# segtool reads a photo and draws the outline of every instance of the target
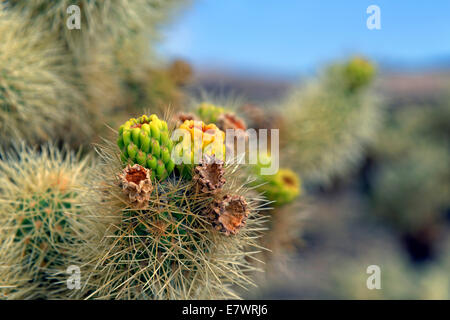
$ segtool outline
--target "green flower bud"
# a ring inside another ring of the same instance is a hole
[[[132,142],[128,145],[127,150],[127,152],[130,159],[134,161],[136,156],[138,152],[138,147],[134,144]]]
[[[141,131],[140,134],[140,146],[142,151],[146,153],[149,153],[150,151],[150,146],[151,140],[146,131]]]
[[[158,125],[152,122],[150,125],[151,132],[151,136],[155,139],[159,141],[160,137],[160,128],[159,130]]]
[[[141,132],[140,128],[133,128],[131,131],[132,140],[135,145],[139,146],[139,140],[140,130]]]
[[[170,153],[167,147],[165,146],[164,145],[161,149],[161,158],[164,163],[168,163],[168,162],[170,159],[171,158]]]
[[[168,159],[170,160],[166,163],[166,168],[168,172],[172,172],[174,170],[175,164],[173,160],[172,159]]]
[[[124,126],[123,131],[129,130],[130,129],[132,124],[130,123],[132,122],[128,121],[122,126]]]
[[[147,123],[151,121],[150,120],[148,116],[144,115],[139,118],[141,119],[139,119],[141,124]]]
[[[152,144],[152,153],[156,158],[160,158],[161,150],[160,146],[158,141],[153,139]]]
[[[148,154],[147,157],[147,168],[151,169],[152,170],[156,170],[157,162],[156,158],[155,157],[154,158],[152,154]]]
[[[161,179],[162,175],[163,177],[164,171],[166,171],[164,163],[160,160],[158,160],[157,164],[156,173],[157,177]]]
[[[130,144],[131,140],[131,132],[127,129],[125,130],[124,128],[125,132],[123,134],[123,141],[125,146],[128,146]]]
[[[137,163],[140,164],[140,165],[145,167],[146,166],[147,158],[145,153],[140,150],[139,150],[137,155],[136,158]]]
[[[151,130],[150,132],[150,127],[148,123],[144,123],[141,127],[141,130],[145,131],[150,137]]]
[[[168,146],[170,140],[169,137],[168,132],[164,131],[162,131],[160,135],[160,139],[162,147],[163,146]]]

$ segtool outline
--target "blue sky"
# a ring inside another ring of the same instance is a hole
[[[421,0],[347,0],[343,1],[333,0],[196,0],[190,8],[183,12],[165,32],[166,39],[161,48],[162,52],[171,57],[182,57],[188,60],[198,68],[213,67],[282,73],[293,73],[310,72],[322,64],[333,59],[356,53],[364,54],[380,62],[390,62],[406,64],[413,67],[430,63],[438,59],[450,59],[450,0],[425,1]],[[368,30],[366,26],[367,17],[366,8],[373,3],[381,8],[381,30]]]

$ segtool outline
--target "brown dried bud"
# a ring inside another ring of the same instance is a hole
[[[173,120],[176,124],[177,128],[180,124],[184,123],[185,120],[195,120],[193,121],[199,120],[196,115],[192,113],[188,113],[178,112],[173,116]]]
[[[217,125],[221,130],[225,131],[228,129],[243,130],[244,132],[247,128],[245,123],[243,120],[239,118],[235,115],[231,113],[224,113],[219,116],[219,117],[217,121]]]
[[[195,174],[193,177],[193,181],[195,181],[200,191],[206,193],[215,193],[219,191],[226,182],[224,175],[223,161],[218,160],[213,156],[205,155],[203,160],[201,164],[197,165],[194,169]]]
[[[150,198],[153,188],[150,177],[150,170],[138,164],[132,165],[134,166],[129,165],[118,175],[119,179],[120,186],[122,187],[123,192],[127,195],[133,206],[137,208],[141,209],[146,207]]]
[[[237,195],[226,195],[221,199],[217,199],[213,202],[211,210],[208,218],[210,219],[213,226],[216,230],[223,232],[227,235],[233,234],[233,235],[237,234],[241,227],[245,226],[249,213],[248,205],[244,197]]]

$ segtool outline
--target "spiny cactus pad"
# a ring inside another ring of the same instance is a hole
[[[173,171],[175,164],[171,158],[171,154],[173,146],[166,122],[160,119],[155,115],[148,116],[144,115],[137,119],[132,118],[119,128],[119,135],[117,143],[121,151],[121,158],[124,163],[131,164],[138,164],[150,170],[150,177],[162,180],[166,178]]]

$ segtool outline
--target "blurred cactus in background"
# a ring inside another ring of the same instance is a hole
[[[371,92],[369,86],[373,79],[374,73],[374,68],[372,64],[360,58],[355,58],[343,64],[336,64],[329,67],[319,79],[293,91],[283,104],[283,111],[286,115],[285,120],[285,129],[280,132],[281,144],[284,149],[285,158],[292,161],[292,165],[301,175],[304,179],[322,182],[328,182],[332,177],[345,174],[348,170],[360,160],[364,146],[373,139],[377,132],[380,124],[381,110],[376,98]]]
[[[203,102],[198,106],[196,110],[196,114],[200,117],[201,120],[207,123],[216,123],[221,115],[227,111],[222,107],[214,105],[214,104]]]
[[[145,30],[154,32],[157,25],[168,18],[170,12],[176,5],[180,4],[180,0],[142,0],[128,1],[124,0],[104,1],[96,1],[82,0],[75,4],[80,8],[81,29],[69,29],[66,24],[68,16],[67,10],[74,2],[69,0],[58,0],[54,1],[42,0],[33,0],[29,1],[19,0],[6,1],[6,8],[11,11],[22,13],[25,22],[36,21],[44,26],[46,30],[54,34],[62,43],[79,57],[83,56],[85,50],[93,46],[100,39],[108,37],[115,38],[126,35],[132,30],[137,31]]]
[[[150,0],[126,1],[82,1],[76,5],[80,7],[81,29],[70,29],[65,25],[69,15],[66,9],[74,3],[66,0],[50,1],[43,0],[23,1],[5,1],[1,7],[0,28],[5,31],[1,32],[0,55],[5,66],[1,66],[0,83],[0,131],[4,133],[3,145],[22,139],[37,144],[48,139],[69,142],[72,146],[86,145],[97,139],[97,134],[103,134],[104,122],[115,125],[120,114],[129,114],[131,108],[159,108],[174,107],[182,103],[181,87],[189,81],[189,67],[178,61],[176,65],[165,68],[161,67],[162,62],[155,58],[154,49],[146,44],[159,38],[157,27],[164,22],[186,1],[177,0],[169,1]],[[20,129],[24,118],[37,120],[25,130]],[[42,123],[54,124],[53,128]],[[142,95],[146,100],[138,100]]]
[[[331,299],[381,299],[396,300],[400,299],[425,300],[448,300],[450,297],[450,281],[448,277],[448,272],[450,265],[449,257],[444,257],[435,264],[425,265],[420,268],[415,268],[411,265],[406,257],[399,252],[393,252],[395,254],[377,253],[372,249],[364,257],[347,259],[346,261],[341,261],[330,277],[330,288],[327,289],[327,296]],[[369,266],[374,261],[380,261],[380,265],[382,272],[381,290],[368,290],[366,283],[368,275],[362,266]],[[445,247],[448,249],[448,242]]]
[[[372,152],[377,163],[374,169],[370,195],[373,212],[401,235],[409,248],[412,257],[419,260],[424,259],[433,255],[435,243],[440,237],[440,227],[450,206],[449,192],[450,188],[450,155],[448,130],[450,122],[450,104],[444,100],[441,104],[434,106],[410,106],[392,110],[392,115],[379,136]],[[428,253],[414,253],[413,243],[421,244]]]
[[[22,145],[9,152],[1,154],[0,171],[0,291],[6,299],[34,299],[39,298],[54,299],[67,298],[66,269],[71,264],[81,264],[78,260],[72,260],[76,246],[81,240],[81,235],[94,225],[84,223],[85,211],[80,204],[86,195],[82,187],[87,181],[91,171],[89,159],[80,160],[79,156],[67,150],[61,152],[49,144],[38,150],[30,149]]]
[[[42,143],[47,140],[74,142],[83,140],[90,136],[90,128],[79,119],[83,119],[82,98],[78,91],[80,84],[75,79],[75,71],[68,56],[63,49],[53,37],[45,35],[45,31],[40,24],[23,25],[23,17],[5,11],[0,6],[0,125],[1,145],[6,148],[16,141],[23,140],[31,144]]]

